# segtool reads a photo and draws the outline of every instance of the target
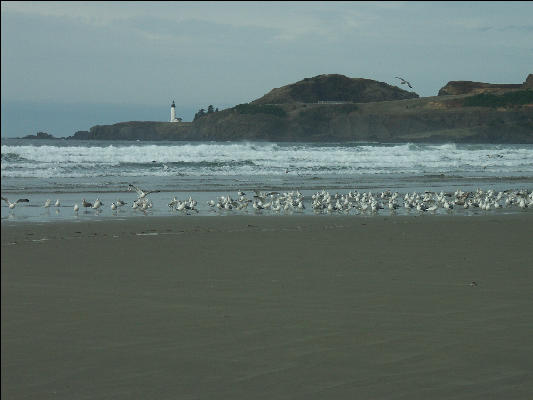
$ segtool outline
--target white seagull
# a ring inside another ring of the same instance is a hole
[[[92,207],[94,209],[96,209],[101,208],[99,207],[103,205],[103,203],[98,199],[100,198],[97,198],[94,203]]]
[[[51,203],[51,200],[49,199],[48,198],[43,206],[45,208],[46,208],[50,207]]]
[[[79,205],[76,203],[73,208],[73,209],[76,214],[79,210]]]
[[[57,199],[54,205],[56,207],[60,207],[60,203],[59,199]]]
[[[29,202],[29,199],[19,199],[13,203],[9,202],[9,200],[7,198],[3,197],[0,198],[5,201],[10,209],[14,209],[17,204],[21,202]]]
[[[146,191],[142,190],[135,186],[131,184],[129,184],[128,192],[129,191],[135,190],[137,193],[139,198],[143,198],[147,196],[147,195],[151,193],[155,193],[160,192],[160,190]]]

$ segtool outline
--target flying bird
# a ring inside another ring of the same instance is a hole
[[[403,84],[407,84],[409,88],[412,88],[411,84],[409,83],[411,82],[409,82],[403,78],[399,77],[394,77],[401,80],[401,82],[399,83]]]
[[[145,197],[149,194],[151,193],[155,193],[160,192],[160,190],[146,191],[142,190],[135,186],[131,184],[129,184],[128,192],[129,191],[135,190],[137,192],[139,199],[141,199]]]
[[[9,202],[10,201],[6,198],[2,196],[1,199],[5,201],[10,209],[14,209],[17,204],[21,202],[29,202],[29,199],[19,199],[13,203]]]

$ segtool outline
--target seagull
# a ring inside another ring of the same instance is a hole
[[[5,197],[1,197],[1,199],[5,201],[10,209],[14,209],[17,204],[21,202],[29,202],[29,199],[18,199],[16,202],[12,203],[6,198]]]
[[[172,200],[168,203],[169,208],[172,208],[179,202],[178,199],[174,196]]]
[[[96,209],[101,208],[99,207],[103,205],[103,203],[98,199],[100,198],[97,198],[94,203],[92,207],[94,209]]]
[[[88,208],[93,206],[92,203],[88,202],[87,202],[83,197],[82,202],[83,207]]]
[[[142,190],[135,186],[131,184],[129,184],[128,192],[129,191],[135,190],[140,198],[144,198],[146,196],[151,193],[155,193],[160,192],[160,190],[146,191]]]
[[[73,208],[75,213],[77,213],[79,210],[79,205],[76,203]]]
[[[116,210],[117,207],[115,203],[114,202],[110,204],[112,205],[110,206],[113,211]]]
[[[411,84],[403,78],[399,77],[394,77],[401,80],[401,82],[399,83],[403,84],[407,84],[409,88],[412,88]]]
[[[45,208],[46,208],[50,207],[51,203],[51,200],[49,199],[48,198],[43,206]]]
[[[57,199],[54,205],[56,207],[60,207],[60,203],[59,199]]]

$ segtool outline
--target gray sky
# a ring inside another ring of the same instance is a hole
[[[166,106],[174,99],[177,105],[211,104],[223,107],[251,101],[278,87],[320,74],[337,73],[348,76],[373,79],[402,87],[394,77],[402,76],[412,82],[415,91],[422,96],[434,96],[450,80],[470,80],[494,83],[521,83],[533,69],[533,2],[189,2],[3,2],[1,6],[1,100],[3,105],[12,102],[70,102]]]

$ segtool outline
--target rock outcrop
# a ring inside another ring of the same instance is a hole
[[[67,139],[86,140],[178,140],[182,137],[186,137],[193,123],[174,122],[176,123],[165,122],[143,121],[131,121],[129,122],[123,122],[111,125],[98,125],[91,127],[89,131],[79,131]]]
[[[438,96],[449,95],[480,94],[481,93],[502,93],[511,90],[522,90],[526,88],[527,80],[522,84],[492,84],[480,82],[466,81],[451,81],[438,91]]]
[[[45,132],[37,132],[36,135],[27,135],[21,138],[24,139],[58,139],[52,135]]]
[[[335,74],[319,75],[312,78],[306,78],[296,83],[273,89],[269,93],[258,99],[252,102],[252,104],[279,104],[302,103],[337,103],[342,102],[361,103],[383,101],[401,100],[420,97],[416,93],[406,91],[395,86],[373,80],[360,78],[350,78],[343,75]]]

